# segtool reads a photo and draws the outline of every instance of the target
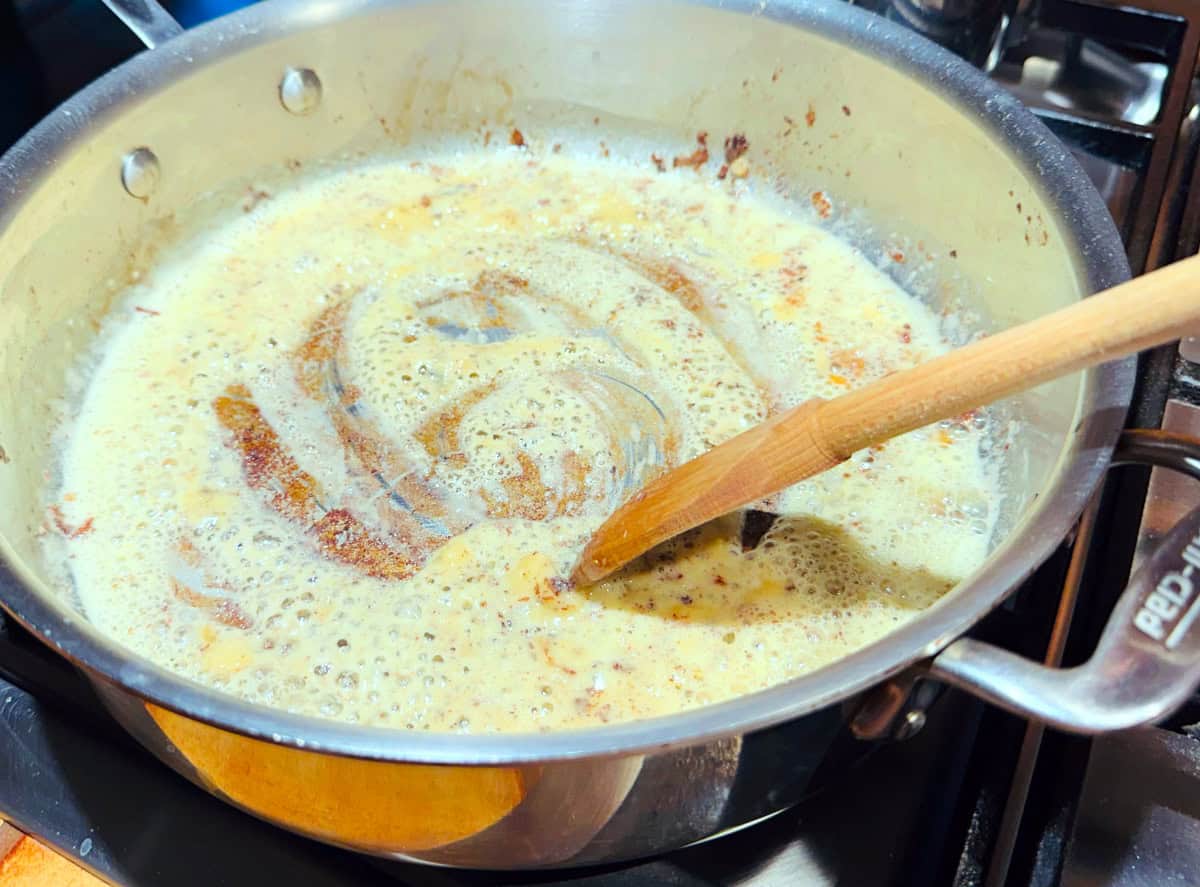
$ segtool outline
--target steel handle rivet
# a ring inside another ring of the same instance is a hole
[[[310,69],[291,67],[286,70],[279,86],[279,97],[284,108],[294,115],[305,115],[312,113],[320,105],[323,89],[322,84],[316,73]]]
[[[161,167],[158,158],[149,148],[139,147],[124,156],[121,167],[121,179],[123,187],[130,196],[142,200],[149,198],[157,188],[161,177]]]

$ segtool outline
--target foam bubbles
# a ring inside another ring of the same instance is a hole
[[[657,175],[631,160],[466,151],[420,164],[382,163],[314,180],[181,247],[126,297],[158,314],[118,310],[103,335],[53,491],[71,524],[95,515],[92,533],[46,544],[70,569],[88,615],[108,634],[181,674],[252,700],[298,712],[397,729],[461,732],[550,729],[663,714],[759,689],[829,662],[885,633],[928,606],[984,558],[998,508],[987,413],[971,414],[858,454],[837,470],[785,492],[773,507],[783,514],[753,551],[742,551],[738,516],[707,525],[592,590],[573,589],[564,581],[584,541],[617,502],[664,462],[680,462],[811,396],[831,397],[946,350],[943,321],[843,242],[772,202],[686,172]],[[453,523],[454,540],[419,551],[423,566],[405,579],[381,578],[321,549],[317,522],[337,508],[353,514],[366,532],[400,550],[426,531],[412,515]],[[247,466],[214,415],[214,401],[233,385],[245,385],[291,461]]]

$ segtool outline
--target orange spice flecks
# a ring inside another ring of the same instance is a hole
[[[56,529],[66,538],[75,539],[90,533],[94,528],[94,517],[90,516],[77,526],[72,526],[66,522],[65,518],[59,506],[51,505],[47,508]]]
[[[701,312],[706,304],[699,287],[693,279],[680,270],[676,264],[664,260],[647,258],[623,252],[620,257],[659,287],[677,298],[686,310],[694,314]]]
[[[407,578],[415,572],[418,566],[414,560],[391,548],[383,541],[371,534],[361,522],[347,510],[338,508],[328,511],[312,528],[319,550],[335,559],[375,578],[399,580]]]
[[[785,294],[784,299],[785,303],[793,308],[799,308],[804,306],[807,300],[807,296],[803,289],[796,288],[790,290]]]
[[[277,513],[308,526],[315,537],[318,549],[332,558],[374,577],[394,579],[405,578],[415,572],[418,557],[422,559],[440,541],[411,532],[400,538],[415,550],[411,555],[392,548],[371,534],[358,518],[341,508],[324,512],[318,499],[322,492],[315,478],[303,471],[282,445],[277,434],[250,397],[249,391],[243,385],[230,385],[213,403],[219,421],[233,436],[233,444],[242,457],[243,471],[251,488],[271,494],[269,504]]]
[[[530,520],[543,520],[549,515],[548,500],[549,492],[542,479],[540,470],[529,455],[524,452],[518,452],[517,459],[520,469],[519,473],[503,478],[500,482],[506,493],[506,499],[499,499],[482,491],[482,495],[486,503],[489,516],[499,518],[521,517]]]
[[[173,596],[189,606],[208,611],[216,621],[226,626],[248,631],[253,625],[253,621],[236,602],[227,598],[200,593],[174,578],[170,578],[170,584]]]
[[[214,400],[213,405],[218,420],[232,435],[234,445],[241,455],[244,474],[249,485],[256,490],[271,491],[271,506],[282,515],[298,520],[312,520],[319,490],[316,480],[300,468],[298,464],[283,448],[276,433],[253,401],[249,390],[242,384],[228,386],[225,393]]]
[[[492,383],[474,388],[460,397],[449,407],[431,416],[414,431],[413,435],[430,456],[437,458],[447,458],[460,453],[461,447],[459,432],[465,414],[494,391],[496,385]]]
[[[786,282],[803,280],[808,275],[808,266],[800,261],[794,254],[785,254],[785,260],[779,271],[780,275]]]
[[[531,642],[538,650],[547,664],[570,675],[577,674],[576,670],[560,663],[556,661],[550,652],[550,641],[544,638],[539,638]]]
[[[339,391],[333,391],[331,384],[332,369],[343,346],[344,327],[351,300],[345,299],[322,312],[312,326],[308,340],[298,349],[295,359],[295,376],[302,390],[312,399],[323,402],[335,400],[328,416],[349,458],[349,465],[363,477],[392,477],[395,491],[416,509],[431,516],[446,517],[446,509],[439,496],[417,477],[412,468],[361,409],[356,409],[361,394],[354,385],[343,385]],[[386,507],[382,513],[388,523],[408,524]]]
[[[560,515],[576,514],[582,511],[587,495],[586,479],[591,469],[589,461],[572,450],[563,455],[563,467],[564,480],[561,494],[558,498],[556,512]]]
[[[841,349],[831,354],[831,365],[841,373],[849,377],[858,378],[862,376],[866,367],[865,359],[855,351],[848,349]]]
[[[315,399],[323,398],[326,381],[326,365],[335,358],[341,346],[343,335],[343,327],[350,305],[350,299],[343,299],[323,310],[310,327],[309,337],[296,352],[296,364],[295,373],[297,382],[307,395]]]

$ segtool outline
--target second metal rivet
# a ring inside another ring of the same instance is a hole
[[[121,172],[122,183],[127,193],[138,199],[145,200],[157,189],[161,176],[161,168],[158,158],[149,148],[140,147],[125,155],[122,161]]]
[[[317,108],[322,98],[322,84],[316,73],[309,68],[287,68],[279,86],[279,95],[281,103],[286,110],[297,115],[307,115]]]

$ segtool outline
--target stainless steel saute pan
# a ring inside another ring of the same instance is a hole
[[[285,180],[323,162],[391,151],[446,132],[480,135],[484,123],[544,133],[560,127],[639,128],[666,143],[686,144],[701,130],[744,133],[755,151],[798,187],[825,188],[886,237],[894,230],[936,246],[945,260],[931,272],[968,291],[997,326],[1022,321],[1119,281],[1129,273],[1118,237],[1097,194],[1059,143],[1019,104],[963,63],[914,35],[840,3],[685,2],[272,0],[186,33],[148,4],[125,0],[126,17],[150,47],[56,110],[0,161],[0,556],[0,597],[13,616],[85,671],[119,720],[162,760],[211,792],[284,827],[362,851],[458,866],[517,867],[596,863],[665,850],[736,828],[778,811],[809,790],[815,773],[887,736],[906,711],[903,689],[915,674],[966,687],[1012,709],[1072,731],[1103,731],[1155,720],[1180,701],[1200,675],[1192,569],[1200,563],[1195,514],[1171,537],[1128,592],[1091,664],[1055,672],[961,636],[1060,544],[1112,459],[1131,389],[1133,366],[1128,361],[1046,386],[1007,406],[1022,423],[1012,449],[1003,537],[984,566],[934,607],[884,639],[829,667],[763,692],[671,717],[546,735],[467,736],[391,731],[288,715],[192,684],[131,655],[92,629],[73,604],[44,583],[39,551],[40,501],[55,399],[63,393],[65,373],[119,289],[187,220],[228,205],[261,177]],[[1188,443],[1126,438],[1123,455],[1197,470]]]

